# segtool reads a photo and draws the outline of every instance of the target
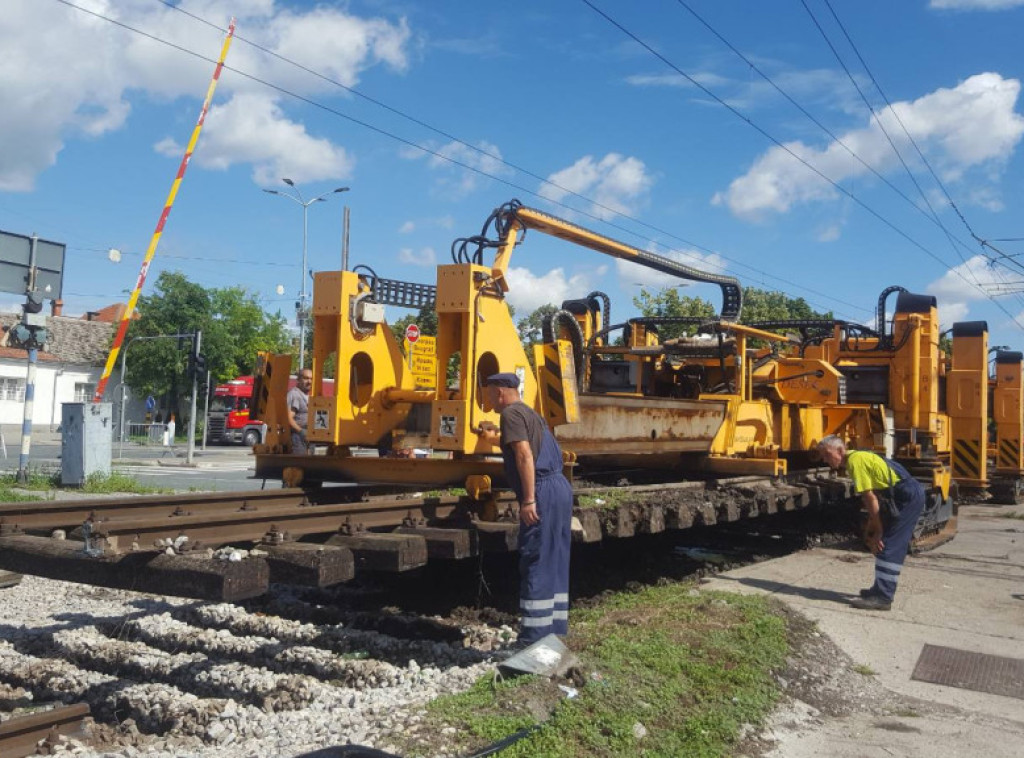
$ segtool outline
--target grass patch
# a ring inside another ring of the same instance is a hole
[[[451,496],[458,497],[465,497],[468,493],[466,489],[461,487],[453,487],[446,489],[441,489],[429,490],[422,493],[423,497],[428,498],[439,498]]]
[[[853,667],[854,671],[864,676],[876,676],[877,672],[875,671],[869,666],[862,664],[858,664]]]
[[[120,473],[114,472],[108,475],[95,473],[88,476],[80,491],[86,493],[95,494],[118,493],[153,494],[170,491],[164,489],[143,484],[133,477]]]
[[[621,491],[609,490],[607,491],[599,491],[586,494],[581,494],[577,496],[577,503],[581,508],[585,508],[601,510],[613,510],[630,501],[631,495]],[[636,497],[634,493],[632,500]]]
[[[618,593],[595,607],[572,612],[569,644],[580,659],[579,697],[569,700],[547,679],[525,677],[502,683],[485,676],[467,693],[438,699],[428,709],[425,734],[440,735],[447,731],[444,753],[481,747],[530,725],[544,722],[540,729],[500,754],[506,758],[643,756],[665,758],[680,756],[728,756],[744,723],[759,724],[771,710],[779,693],[771,672],[783,666],[788,649],[786,624],[767,599],[709,592],[692,593],[692,583],[645,588],[635,593]],[[440,745],[417,745],[409,754],[436,752]]]
[[[5,482],[0,485],[0,502],[20,502],[39,501],[45,499],[37,495],[27,493],[14,489]]]
[[[116,472],[106,475],[96,473],[89,475],[82,487],[66,487],[61,484],[61,474],[59,470],[38,469],[29,471],[26,483],[17,483],[16,474],[5,474],[0,477],[0,502],[10,502],[43,499],[25,493],[22,491],[45,492],[61,489],[93,494],[125,493],[144,494],[154,494],[173,491],[143,484],[133,477]]]
[[[45,491],[51,490],[60,486],[60,472],[51,468],[28,469],[27,476],[27,481],[19,484],[16,473],[5,474],[0,477],[0,488],[16,488],[20,490]]]

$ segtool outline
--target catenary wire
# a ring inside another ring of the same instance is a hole
[[[981,254],[985,255],[984,250],[986,246],[997,252],[1002,252],[991,245],[987,245],[974,231],[917,143],[880,85],[842,21],[828,0],[823,1],[872,83],[885,102],[890,112],[915,150],[918,156],[973,239],[981,243]],[[903,158],[891,137],[865,95],[859,86],[805,0],[801,0],[803,6],[868,108],[875,117],[878,125],[926,204],[954,248],[958,242],[940,221],[938,215]],[[966,268],[972,273],[978,286],[994,304],[994,294],[986,290],[963,256],[957,251]],[[1024,266],[1018,261],[1009,259],[1002,264],[1009,269],[1008,263],[1013,263],[1019,270],[1024,270]],[[998,259],[985,256],[992,264],[999,263]],[[1024,300],[1018,292],[1017,301],[1024,305]]]
[[[836,48],[813,12],[805,0],[800,0],[803,7],[821,36],[865,105],[874,118],[878,128],[884,137],[930,212],[931,217],[943,232],[948,240],[954,252],[964,265],[968,262],[957,247],[952,234],[943,223],[914,174],[911,170],[886,127]],[[980,282],[975,274],[975,285],[981,288]],[[891,103],[887,102],[890,112],[894,112]],[[852,45],[852,41],[847,34],[847,41]],[[858,57],[864,66],[864,61],[858,53]]]
[[[795,159],[907,241],[937,262],[945,269],[952,272],[970,286],[978,290],[987,297],[983,290],[967,278],[957,267],[953,267],[898,226],[812,164],[800,156],[740,111],[693,77],[678,67],[669,59],[589,0],[580,0],[615,27],[689,82],[750,126],[777,147]],[[1024,325],[1001,304],[993,300],[992,302],[1009,317],[1018,328],[1024,330]]]
[[[362,92],[236,33],[235,39],[375,105],[488,158],[562,192],[577,198],[599,209],[630,221],[642,227],[703,252],[716,255],[736,266],[770,279],[866,313],[869,309],[751,266],[722,253],[682,237],[672,232],[611,207],[557,183],[530,170],[456,136]],[[542,193],[530,192],[535,196],[591,218],[638,238],[654,242],[631,230],[611,222],[600,216],[584,212],[548,197]],[[226,32],[225,28],[166,0],[154,0],[158,3],[183,14],[217,31]],[[464,164],[420,146],[406,142],[412,146],[465,168]],[[472,169],[487,177],[517,187],[501,178],[480,170]],[[273,85],[267,85],[290,95],[294,95]]]
[[[933,223],[946,231],[935,215],[931,216],[905,193],[859,155],[836,134],[809,111],[776,82],[753,61],[736,47],[684,0],[675,0],[737,56],[752,70],[760,76],[790,103],[871,173],[907,202],[911,207]],[[967,247],[965,243],[958,241],[961,246]]]
[[[547,201],[642,239],[647,239],[632,230],[609,221],[597,215],[552,199],[538,192],[495,175],[349,115],[254,75],[225,64],[227,69],[245,78],[363,127],[369,130],[474,173],[499,182],[525,193]],[[60,3],[103,20],[206,62],[212,62],[211,58],[159,37],[66,0],[56,0]],[[785,148],[762,129],[711,92],[688,76],[587,0],[582,1],[668,64],[718,102],[726,107],[785,150]],[[699,250],[715,254],[740,266],[757,272],[767,277],[816,294],[826,299],[846,305],[860,311],[867,311],[863,307],[811,289],[738,262],[718,252],[676,236],[669,235]],[[861,201],[849,191],[829,179],[812,166],[795,156],[809,168],[878,218],[900,235],[948,268],[944,262],[911,237]],[[952,269],[962,278],[962,274]]]

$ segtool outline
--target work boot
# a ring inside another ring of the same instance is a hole
[[[880,594],[873,585],[872,587],[859,590],[859,595],[861,598],[865,598],[873,596],[879,596]]]
[[[850,604],[852,607],[865,610],[870,610],[887,611],[891,610],[891,601],[880,595],[874,594],[869,595],[852,600]]]

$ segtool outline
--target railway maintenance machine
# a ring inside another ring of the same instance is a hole
[[[851,448],[870,448],[897,458],[925,483],[930,495],[921,530],[934,532],[955,523],[950,489],[954,484],[984,493],[994,485],[987,466],[990,420],[999,431],[996,475],[1002,492],[1018,493],[1021,473],[1021,353],[999,353],[995,380],[988,376],[987,328],[983,322],[956,323],[952,330],[952,359],[941,348],[936,299],[892,287],[881,294],[875,328],[834,320],[739,323],[743,291],[735,278],[698,270],[512,201],[492,211],[480,234],[454,241],[451,264],[438,266],[435,285],[384,279],[367,267],[314,274],[312,381],[306,439],[321,448],[317,455],[291,455],[285,401],[291,355],[260,356],[255,411],[270,428],[265,444],[256,445],[256,475],[307,487],[327,481],[422,487],[465,486],[470,496],[483,499],[503,483],[499,451],[480,432],[481,421],[499,422],[482,383],[493,372],[514,372],[521,378],[521,397],[547,420],[564,450],[567,467],[578,472],[648,469],[671,481],[720,476],[787,476],[815,466],[813,447],[824,435],[839,434]],[[542,341],[527,356],[506,302],[510,259],[530,230],[686,280],[716,284],[723,291],[720,312],[716,318],[634,318],[611,324],[609,297],[597,291],[566,302],[545,322]],[[417,386],[385,317],[385,306],[436,310],[438,322],[434,387]],[[693,335],[661,341],[658,327],[685,321]],[[326,372],[335,374],[335,394],[324,393]],[[885,318],[886,301],[896,294],[892,319]],[[428,457],[409,456],[411,450],[430,450]]]

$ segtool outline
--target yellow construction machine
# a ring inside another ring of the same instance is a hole
[[[284,399],[292,356],[261,356],[256,412],[270,427],[265,444],[257,446],[257,477],[282,477],[289,485],[336,481],[428,487],[464,485],[476,497],[503,483],[498,450],[480,432],[482,421],[499,421],[483,390],[483,379],[496,372],[514,372],[521,378],[521,397],[549,422],[570,463],[583,471],[644,467],[677,478],[747,474],[777,477],[812,466],[814,444],[828,434],[840,434],[851,447],[876,449],[902,461],[931,488],[928,522],[936,529],[951,518],[950,483],[954,476],[965,486],[988,487],[985,463],[988,412],[987,331],[979,321],[954,326],[952,363],[939,348],[939,324],[935,299],[893,287],[881,294],[877,329],[836,321],[739,324],[743,293],[736,279],[700,270],[628,245],[513,201],[494,210],[479,235],[455,241],[452,264],[438,266],[435,285],[384,279],[368,268],[315,274],[313,309],[313,387],[309,401],[308,442],[321,446],[320,455],[290,455]],[[565,303],[545,323],[543,340],[529,357],[522,346],[506,300],[510,258],[530,230],[690,281],[718,284],[723,294],[720,315],[712,319],[634,318],[610,325],[608,296],[596,291]],[[433,387],[418,386],[384,316],[386,306],[436,310],[438,323]],[[693,335],[661,341],[659,326],[688,321]],[[1020,435],[1020,365],[1016,373],[1017,426],[1006,433]],[[883,315],[887,296],[899,293],[891,324]],[[334,371],[334,395],[322,391],[325,371]],[[424,456],[409,457],[411,450],[430,451]]]

